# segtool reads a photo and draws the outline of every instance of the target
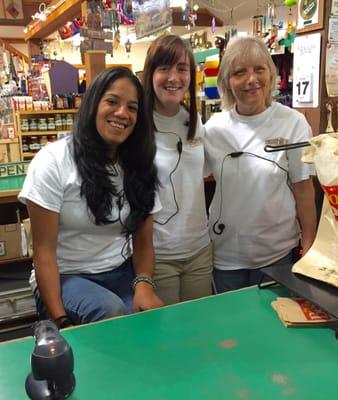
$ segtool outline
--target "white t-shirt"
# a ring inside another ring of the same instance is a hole
[[[205,202],[203,172],[204,162],[204,153],[203,142],[204,130],[199,119],[195,139],[191,141],[187,140],[189,113],[182,107],[174,117],[166,117],[154,111],[154,121],[157,129],[155,133],[157,149],[155,161],[158,169],[159,178],[161,185],[159,189],[159,194],[162,210],[154,215],[154,242],[155,256],[160,259],[176,259],[187,258],[195,254],[210,242]],[[182,152],[180,157],[177,146],[180,140],[182,141]],[[171,176],[173,187],[170,181]]]
[[[80,197],[81,180],[72,155],[73,146],[71,136],[48,145],[38,152],[30,164],[26,178],[22,189],[18,196],[19,200],[24,203],[29,200],[46,209],[59,213],[59,227],[57,247],[57,262],[60,273],[100,273],[116,268],[123,263],[125,259],[131,256],[131,244],[122,233],[124,222],[129,213],[130,208],[123,190],[123,172],[117,164],[111,169],[117,173],[112,179],[120,195],[113,200],[114,204],[110,218],[117,222],[105,225],[95,225],[93,216],[87,207],[86,199]],[[157,211],[160,207],[158,200],[157,200],[153,211]],[[34,284],[34,270],[30,282]]]
[[[311,136],[311,129],[302,114],[278,103],[273,103],[270,107],[260,114],[252,116],[241,116],[234,110],[221,112],[213,115],[206,125],[205,145],[207,168],[214,176],[216,183],[216,191],[210,207],[210,234],[214,247],[214,265],[216,269],[226,270],[248,268],[258,268],[271,264],[289,253],[299,240],[299,228],[296,217],[296,206],[294,196],[287,184],[287,173],[279,168],[276,164],[288,171],[291,183],[295,183],[309,178],[315,172],[312,167],[301,162],[302,149],[268,153],[263,150],[267,140],[282,137],[290,143],[305,141]],[[218,223],[224,224],[225,228],[222,234],[216,235],[213,228],[217,220],[216,231]],[[237,157],[231,157],[229,154],[235,152],[247,152]],[[267,161],[259,157],[271,160]]]

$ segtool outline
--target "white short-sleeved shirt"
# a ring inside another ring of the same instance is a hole
[[[155,134],[157,149],[155,160],[160,180],[159,195],[162,208],[159,212],[154,214],[154,249],[157,258],[169,260],[187,258],[197,253],[210,242],[205,201],[203,173],[204,161],[204,148],[203,143],[204,131],[199,118],[195,138],[191,141],[187,141],[189,115],[185,108],[181,107],[178,113],[172,117],[166,117],[155,112],[154,120],[157,130]],[[180,140],[182,144],[182,151],[180,156],[177,147]]]
[[[274,103],[262,113],[252,116],[241,116],[234,109],[215,114],[207,123],[205,142],[207,169],[213,174],[216,182],[216,191],[210,207],[210,234],[214,247],[214,266],[220,270],[264,267],[288,254],[299,241],[299,226],[297,222],[295,199],[287,183],[287,171],[292,184],[309,178],[314,172],[313,167],[301,162],[302,149],[268,153],[264,151],[265,144],[269,139],[283,138],[289,143],[305,141],[311,137],[311,129],[302,114],[278,103]],[[218,236],[214,230],[219,222],[225,225],[224,232]],[[233,158],[229,155],[234,152],[245,152],[241,155]]]
[[[95,225],[93,216],[87,207],[85,199],[80,197],[81,180],[73,158],[72,149],[72,138],[69,137],[48,145],[38,152],[30,164],[26,178],[22,189],[18,196],[19,200],[24,203],[29,200],[46,209],[59,213],[59,229],[57,247],[57,262],[60,273],[101,273],[117,267],[123,263],[131,254],[131,248],[123,231],[123,223],[129,214],[130,208],[123,190],[123,172],[117,164],[111,169],[116,175],[112,179],[120,196],[115,198],[110,218],[116,222],[105,225]],[[153,212],[161,208],[157,199]]]

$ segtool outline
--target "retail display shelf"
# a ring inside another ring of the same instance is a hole
[[[51,114],[70,113],[75,113],[79,110],[77,109],[52,109],[50,110],[27,110],[17,111],[15,112],[21,115],[22,115],[45,114]]]
[[[2,265],[6,265],[15,263],[26,262],[32,261],[32,258],[30,257],[24,256],[26,257],[21,257],[10,259],[4,259],[0,260],[0,266]]]
[[[46,131],[33,131],[21,132],[21,136],[37,136],[54,135],[56,134],[60,131],[52,130],[48,130]]]

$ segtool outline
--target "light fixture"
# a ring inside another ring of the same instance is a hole
[[[125,48],[127,53],[130,53],[131,49],[131,47],[132,43],[130,42],[129,37],[125,44]]]

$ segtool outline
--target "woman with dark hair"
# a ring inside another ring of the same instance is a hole
[[[208,231],[204,191],[203,168],[204,164],[203,129],[196,109],[195,96],[195,63],[189,44],[177,36],[169,35],[158,38],[153,42],[148,50],[143,73],[143,80],[147,109],[152,117],[152,129],[155,134],[157,149],[155,161],[158,169],[160,182],[159,195],[163,208],[154,215],[154,247],[156,260],[154,275],[157,293],[167,305],[204,296],[211,295],[211,279],[212,261],[211,246]]]
[[[138,80],[129,69],[121,67],[105,70],[95,80],[86,92],[77,116],[72,136],[58,141],[43,148],[31,162],[19,199],[26,204],[30,215],[33,239],[34,265],[30,280],[34,293],[40,318],[52,318],[61,327],[71,324],[81,324],[131,312],[155,308],[163,304],[154,292],[152,276],[154,260],[152,241],[152,213],[157,212],[161,206],[154,200],[157,183],[157,173],[154,164],[155,146],[144,106],[143,90]],[[130,239],[132,240],[133,254],[131,250]]]

